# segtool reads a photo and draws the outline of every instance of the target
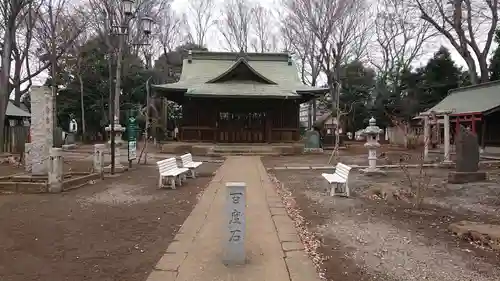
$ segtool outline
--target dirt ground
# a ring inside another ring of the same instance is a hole
[[[490,179],[488,182],[458,185],[446,184],[448,170],[440,169],[426,170],[431,180],[420,209],[413,207],[414,198],[401,192],[401,198],[373,196],[374,190],[383,190],[392,195],[394,190],[401,191],[409,186],[404,173],[399,169],[391,169],[385,177],[370,178],[355,171],[350,173],[349,184],[352,194],[351,198],[329,197],[328,184],[320,175],[325,171],[311,170],[276,170],[271,172],[291,194],[300,213],[308,223],[307,228],[316,235],[321,245],[318,250],[325,260],[321,266],[328,280],[358,281],[363,280],[394,280],[487,281],[500,280],[500,252],[475,243],[461,240],[453,236],[448,229],[450,223],[464,220],[495,224],[500,224],[500,170],[489,170]],[[304,156],[304,162],[300,156],[279,158],[271,157],[263,159],[266,167],[293,165],[315,164],[312,156]],[[358,159],[362,155],[350,155],[345,152],[343,161]],[[416,179],[417,168],[409,171]]]
[[[146,280],[148,274],[169,244],[197,201],[197,196],[209,182],[210,177],[201,177],[190,179],[182,186],[175,190],[165,189],[157,189],[157,167],[153,166],[144,166],[117,177],[108,178],[95,184],[61,194],[31,195],[16,194],[0,196],[0,268],[0,281],[56,280],[135,281]],[[213,173],[220,165],[208,163],[201,166],[200,172],[204,174]]]

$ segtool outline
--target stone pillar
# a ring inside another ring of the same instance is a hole
[[[31,171],[33,175],[47,175],[48,169],[48,163],[50,154],[50,150],[53,146],[53,99],[52,94],[49,88],[44,86],[33,86],[31,94],[31,124],[30,128],[31,140],[30,158],[31,166]]]
[[[63,172],[63,167],[62,148],[50,148],[50,158],[48,175],[49,193],[55,193],[62,192]]]
[[[428,161],[429,159],[428,155],[429,153],[429,144],[431,140],[430,137],[430,126],[429,117],[430,116],[426,115],[424,117],[424,161]]]
[[[450,120],[449,115],[450,114],[446,113],[444,115],[444,161],[442,162],[446,163],[450,163],[451,162],[450,155]]]
[[[24,157],[24,161],[25,171],[29,173],[29,171],[30,173],[32,168],[31,157],[31,147],[32,147],[31,143],[25,143]]]
[[[223,235],[228,238],[224,240],[224,256],[223,261],[225,265],[240,265],[245,264],[246,259],[245,248],[245,231],[246,219],[245,215],[246,197],[246,183],[240,182],[229,182],[225,184],[227,189],[226,206],[226,225],[224,230],[227,234]]]
[[[94,172],[102,175],[104,171],[103,166],[104,168],[104,157],[105,145],[103,144],[95,144],[94,146],[93,165]]]

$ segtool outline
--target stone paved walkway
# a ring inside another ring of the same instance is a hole
[[[213,281],[217,280],[232,281],[256,281],[315,281],[319,278],[312,263],[304,251],[292,221],[287,215],[283,205],[267,175],[266,171],[259,157],[247,156],[229,157],[218,171],[195,208],[181,228],[171,244],[150,275],[147,281]],[[249,262],[243,266],[230,268],[223,265],[222,261],[225,217],[226,182],[247,182],[246,237],[246,251]]]

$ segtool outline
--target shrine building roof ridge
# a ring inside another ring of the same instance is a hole
[[[451,114],[477,114],[481,113],[486,115],[500,109],[500,80],[476,85],[468,86],[450,90],[448,96],[436,105],[423,113],[451,111]]]
[[[258,53],[190,51],[188,57],[184,59],[180,79],[175,83],[156,85],[152,86],[155,91],[169,98],[185,96],[190,97],[234,97],[257,98],[287,98],[306,100],[323,95],[328,92],[328,88],[313,87],[303,84],[298,75],[298,69],[288,53]]]

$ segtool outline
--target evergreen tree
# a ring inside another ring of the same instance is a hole
[[[425,108],[430,108],[438,103],[448,95],[449,91],[459,87],[461,83],[461,69],[455,65],[450,53],[445,47],[441,47],[429,61],[423,70],[423,85],[421,85],[423,92],[420,101]]]
[[[490,74],[490,81],[500,80],[500,30],[496,30],[495,42],[498,44],[490,60],[489,70]]]

